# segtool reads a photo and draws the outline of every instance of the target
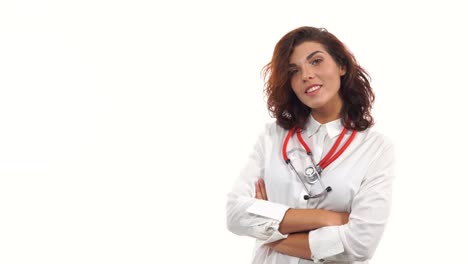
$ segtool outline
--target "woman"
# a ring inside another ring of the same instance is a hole
[[[276,45],[271,62],[264,67],[266,81],[265,90],[268,100],[268,108],[277,122],[268,125],[256,144],[247,164],[228,196],[227,209],[227,228],[234,233],[253,237],[257,239],[252,263],[298,263],[329,262],[366,263],[372,256],[383,233],[390,211],[394,161],[392,144],[382,135],[370,129],[374,122],[370,112],[374,98],[367,73],[359,66],[354,57],[341,41],[324,29],[309,27],[300,27],[286,34]]]

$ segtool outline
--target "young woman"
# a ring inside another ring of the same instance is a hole
[[[394,161],[392,144],[382,135],[370,129],[374,122],[370,112],[374,98],[367,73],[358,64],[352,54],[339,39],[324,29],[309,27],[300,27],[286,34],[276,45],[271,62],[264,67],[266,81],[265,90],[268,100],[268,108],[277,121],[268,125],[258,140],[246,166],[228,196],[227,207],[227,228],[235,234],[255,237],[257,241],[254,252],[253,263],[310,263],[315,262],[366,263],[372,256],[383,233],[390,211]]]

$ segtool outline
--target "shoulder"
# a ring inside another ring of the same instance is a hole
[[[257,142],[259,142],[263,147],[267,148],[268,146],[272,147],[275,146],[281,142],[285,137],[288,131],[280,126],[274,121],[272,121],[264,124],[263,129],[260,133],[260,135]]]
[[[374,128],[370,128],[360,132],[362,134],[364,143],[365,142],[372,143],[372,144],[377,145],[385,149],[392,148],[393,148],[394,144],[393,140],[389,136]]]
[[[285,136],[286,135],[288,131],[277,124],[276,121],[272,121],[267,123],[266,122],[263,134],[272,138],[281,137]]]

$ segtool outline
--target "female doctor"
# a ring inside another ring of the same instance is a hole
[[[372,256],[382,236],[390,211],[394,161],[392,144],[382,135],[370,129],[374,122],[370,112],[374,98],[368,75],[341,41],[325,29],[310,27],[300,27],[286,34],[276,45],[271,61],[264,68],[266,82],[265,87],[268,107],[276,122],[269,124],[259,138],[244,169],[228,195],[227,206],[227,227],[234,234],[249,236],[257,239],[252,263],[366,263]]]

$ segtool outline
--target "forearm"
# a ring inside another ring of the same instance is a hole
[[[269,247],[281,253],[291,256],[293,256],[305,259],[311,259],[311,253],[308,240],[308,232],[305,233],[298,233],[290,234],[287,238],[268,244]]]
[[[299,232],[304,232],[316,229],[325,226],[342,225],[347,223],[349,214],[337,212],[321,209],[289,209],[286,213],[279,227],[279,231],[283,234],[287,234]]]

